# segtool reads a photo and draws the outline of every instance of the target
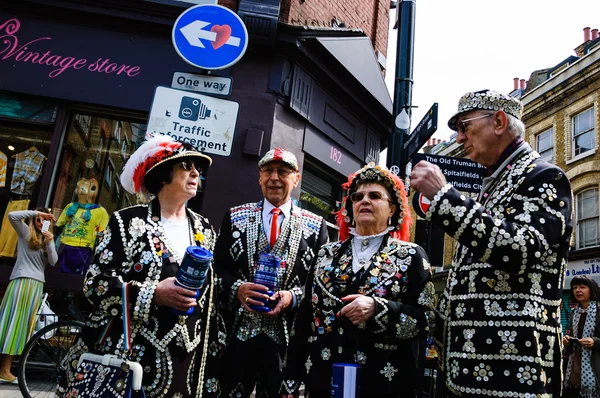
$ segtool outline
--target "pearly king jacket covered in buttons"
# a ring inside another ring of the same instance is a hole
[[[129,291],[132,352],[129,359],[140,363],[143,369],[143,386],[147,397],[195,397],[201,387],[203,397],[218,396],[218,361],[226,341],[226,332],[217,305],[217,280],[211,266],[197,301],[194,313],[189,316],[174,315],[170,308],[153,304],[154,292],[159,281],[176,275],[181,260],[176,258],[160,221],[160,203],[156,200],[148,205],[133,206],[114,213],[96,249],[93,261],[85,278],[83,293],[92,305],[92,311],[78,340],[69,354],[71,367],[67,369],[67,380],[73,377],[78,357],[85,352],[123,355],[122,300],[122,282],[129,282]],[[205,218],[187,209],[191,239],[195,244],[213,252],[216,237],[215,232]],[[105,338],[100,338],[110,324]]]
[[[571,233],[572,193],[568,179],[562,170],[540,159],[539,155],[524,142],[491,177],[484,179],[484,190],[477,200],[466,197],[448,184],[435,195],[426,217],[459,242],[439,308],[445,321],[436,340],[444,345],[440,361],[447,374],[447,387],[457,394],[474,396],[523,397],[559,397],[561,381],[561,339],[560,306]]]
[[[261,203],[249,203],[232,208],[223,219],[215,252],[215,267],[223,285],[221,300],[230,312],[227,323],[231,336],[244,342],[262,333],[268,336],[278,344],[285,347],[289,339],[289,332],[295,311],[286,311],[283,316],[273,317],[265,317],[259,313],[245,311],[237,299],[237,290],[243,282],[253,282],[254,275],[259,253],[268,253],[279,256],[281,260],[277,283],[277,290],[289,290],[293,292],[298,304],[303,298],[306,279],[308,273],[315,261],[318,249],[328,241],[327,228],[323,218],[292,204],[290,216],[284,219],[275,246],[271,248],[264,232]]]
[[[401,395],[415,389],[416,364],[412,350],[412,341],[424,338],[433,331],[435,296],[427,256],[420,246],[393,238],[388,233],[368,265],[355,273],[352,266],[352,239],[328,244],[321,249],[314,271],[307,283],[307,296],[301,305],[294,323],[293,334],[286,356],[284,368],[284,379],[280,393],[292,394],[298,391],[301,381],[305,383],[307,391],[330,391],[333,363],[350,363],[359,364],[361,368],[358,383],[362,394],[371,396],[384,395]],[[361,325],[354,325],[345,317],[336,318],[336,314],[344,307],[341,298],[351,294],[362,294],[373,298],[376,306],[374,317]]]

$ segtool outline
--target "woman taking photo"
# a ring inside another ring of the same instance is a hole
[[[293,396],[304,381],[309,398],[331,397],[332,366],[338,362],[360,367],[356,381],[362,398],[407,397],[415,395],[416,365],[411,342],[426,337],[434,323],[434,288],[430,278],[430,270],[426,255],[420,246],[405,241],[409,238],[410,217],[404,184],[385,168],[369,164],[349,177],[349,181],[343,185],[347,195],[344,199],[342,210],[338,215],[341,241],[324,245],[319,251],[314,271],[307,281],[305,298],[302,302],[294,326],[295,333],[289,345],[281,392],[283,397]]]
[[[595,398],[600,397],[600,388],[598,382],[600,374],[600,318],[598,301],[600,300],[600,289],[597,283],[586,275],[574,277],[571,281],[570,303],[575,306],[572,313],[567,332],[563,339],[563,343],[565,347],[565,359],[566,363],[565,370],[563,397],[578,397]]]
[[[7,217],[18,235],[18,246],[16,260],[4,298],[0,307],[0,351],[2,355],[0,362],[0,382],[17,383],[17,379],[11,372],[11,367],[14,356],[21,354],[26,343],[33,333],[36,322],[36,315],[42,300],[43,288],[45,281],[45,268],[49,265],[54,266],[58,259],[50,227],[42,233],[43,221],[51,222],[56,219],[44,207],[35,210],[27,210],[10,212]]]
[[[175,285],[177,272],[188,247],[199,246],[212,252],[216,236],[208,220],[188,209],[185,203],[195,196],[199,188],[201,172],[211,165],[211,158],[167,136],[156,136],[143,143],[127,162],[121,177],[121,183],[128,192],[154,199],[148,204],[129,207],[113,214],[99,244],[96,248],[94,258],[85,278],[83,293],[94,307],[79,340],[68,355],[67,384],[59,385],[58,396],[73,396],[77,391],[79,381],[74,368],[79,357],[85,352],[101,355],[116,354],[122,358],[139,363],[143,370],[142,387],[147,397],[215,397],[219,391],[216,362],[225,342],[225,337],[217,304],[217,281],[210,265],[203,285],[195,299],[194,291]],[[129,310],[130,350],[124,349],[123,304]],[[188,315],[175,314],[173,310],[185,313],[192,308],[193,312]]]

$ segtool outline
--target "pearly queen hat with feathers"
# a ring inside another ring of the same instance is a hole
[[[350,234],[350,226],[354,218],[352,206],[352,202],[349,198],[350,194],[356,191],[358,182],[369,183],[379,183],[385,186],[388,191],[392,194],[391,200],[396,207],[396,211],[392,217],[393,230],[389,233],[394,237],[405,241],[409,241],[410,235],[410,228],[413,221],[411,213],[408,207],[408,201],[406,189],[404,184],[398,176],[385,167],[370,162],[362,168],[349,176],[347,181],[341,185],[344,192],[341,209],[335,213],[337,224],[340,228],[339,232],[341,240],[346,240]]]
[[[210,157],[190,148],[190,147],[166,135],[157,135],[148,139],[133,153],[125,165],[122,173],[120,179],[123,188],[132,194],[140,195],[148,199],[149,195],[144,185],[144,177],[160,165],[173,160],[189,158],[194,158],[202,169],[206,169],[211,165],[212,161]]]

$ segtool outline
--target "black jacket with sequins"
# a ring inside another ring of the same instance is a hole
[[[83,292],[92,305],[93,309],[77,342],[69,354],[71,366],[75,365],[78,357],[85,352],[100,354],[122,353],[122,282],[129,282],[132,352],[129,359],[140,363],[144,371],[142,384],[148,397],[172,396],[195,397],[198,388],[203,388],[203,396],[216,396],[218,392],[219,357],[224,347],[226,336],[224,324],[218,310],[217,278],[211,266],[200,294],[193,314],[189,316],[180,316],[173,313],[170,308],[153,304],[154,292],[159,281],[176,275],[179,265],[174,256],[160,220],[159,202],[155,200],[148,205],[133,206],[114,213],[96,249],[92,264],[86,275]],[[187,210],[191,239],[195,244],[213,251],[216,234],[206,218]],[[100,338],[105,326],[113,321],[104,340]],[[66,381],[73,378],[74,367],[68,367]],[[60,386],[59,391],[65,391],[65,386]]]
[[[388,233],[367,267],[355,273],[352,266],[353,257],[351,239],[326,245],[320,251],[315,269],[307,283],[307,296],[300,308],[294,324],[294,331],[286,356],[284,371],[284,379],[280,392],[284,394],[292,394],[298,391],[300,383],[304,382],[308,391],[324,393],[331,388],[332,369],[333,363],[352,363],[361,365],[358,383],[362,395],[376,396],[381,395],[414,396],[416,376],[416,361],[412,349],[412,341],[426,338],[433,330],[435,319],[434,309],[435,297],[427,256],[420,246],[393,238]],[[362,324],[355,325],[345,317],[335,317],[344,305],[341,298],[353,294],[362,294],[373,298],[376,307],[374,317]]]
[[[434,198],[426,217],[459,242],[439,307],[445,321],[436,340],[443,345],[441,365],[445,368],[449,390],[472,396],[515,396],[558,397],[561,386],[561,340],[560,305],[572,228],[572,194],[568,178],[561,169],[542,160],[525,142],[483,185],[489,187],[475,200],[446,185]]]

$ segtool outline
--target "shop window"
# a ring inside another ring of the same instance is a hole
[[[593,150],[595,146],[593,112],[593,108],[590,108],[574,116],[572,120],[573,128],[573,156],[575,157],[589,151]]]
[[[536,141],[537,151],[543,159],[550,163],[554,163],[554,157],[553,153],[554,147],[553,139],[554,139],[553,129],[551,128],[536,136]]]
[[[104,229],[110,215],[114,212],[137,203],[137,198],[124,190],[119,179],[126,161],[139,145],[143,142],[145,134],[145,125],[134,122],[97,117],[83,114],[75,114],[71,119],[62,147],[53,195],[52,208],[58,220],[57,224],[60,234],[60,243],[69,250],[80,248],[94,249],[98,233]],[[61,263],[61,271],[79,273],[78,267],[66,267]]]
[[[338,210],[340,205],[342,192],[341,191],[341,181],[336,181],[335,178],[331,177],[321,170],[318,170],[311,162],[306,162],[302,173],[301,192],[300,197],[301,207],[323,217],[327,222],[330,242],[339,240],[339,229],[336,223],[334,212]]]
[[[3,220],[0,229],[0,265],[13,265],[15,260],[17,241],[17,235],[7,219],[7,213],[14,210],[25,210],[35,208],[38,202],[42,180],[49,177],[52,172],[45,167],[50,148],[56,116],[56,105],[48,102],[24,97],[18,97],[0,92],[0,209]]]
[[[594,246],[598,246],[600,244],[599,235],[599,207],[598,188],[594,188],[592,189],[588,189],[577,194],[576,204],[577,224],[577,248],[581,249]]]

